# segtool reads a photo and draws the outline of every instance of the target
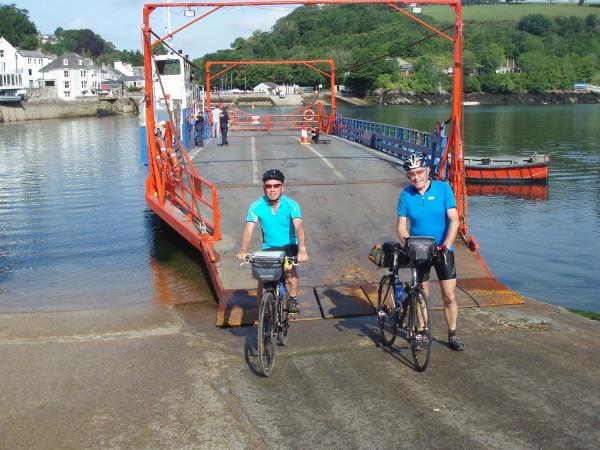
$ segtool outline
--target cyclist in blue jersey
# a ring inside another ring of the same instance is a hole
[[[456,301],[456,273],[453,244],[459,228],[459,220],[455,198],[449,183],[431,180],[429,176],[430,169],[425,164],[425,158],[421,155],[412,155],[404,165],[408,177],[411,183],[400,194],[397,206],[398,219],[397,226],[398,235],[402,243],[408,236],[431,236],[435,238],[444,257],[435,258],[429,266],[419,268],[418,276],[425,292],[429,295],[429,276],[432,264],[438,277],[444,304],[444,313],[448,328],[448,345],[452,350],[460,351],[464,349],[464,344],[456,335],[458,308]]]
[[[283,195],[285,177],[279,169],[269,169],[263,175],[263,187],[265,195],[253,202],[249,208],[245,226],[242,233],[240,249],[237,258],[243,260],[249,254],[248,249],[256,222],[260,222],[263,238],[263,250],[280,250],[285,251],[287,256],[297,256],[299,262],[307,261],[308,257],[305,242],[303,223],[300,206],[290,197]],[[294,265],[288,265],[285,270],[285,280],[289,295],[289,312],[299,314],[297,298],[299,281]]]

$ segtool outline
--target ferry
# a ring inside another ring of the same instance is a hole
[[[231,123],[228,147],[220,147],[214,139],[207,139],[203,149],[194,147],[194,116],[205,114],[205,138],[212,122],[210,83],[239,65],[302,65],[316,71],[330,83],[330,92],[336,91],[334,60],[287,61],[206,61],[206,99],[193,78],[195,68],[189,58],[167,45],[168,37],[224,7],[267,6],[282,4],[314,4],[312,0],[261,0],[245,2],[166,3],[144,5],[143,17],[145,95],[140,114],[141,159],[147,168],[146,199],[149,208],[169,226],[200,251],[218,303],[217,326],[252,325],[256,318],[256,283],[235,258],[248,205],[262,194],[261,172],[276,167],[286,174],[286,193],[302,205],[310,260],[300,277],[301,320],[375,314],[377,300],[377,285],[380,275],[366,257],[373,243],[393,239],[395,232],[395,206],[399,191],[409,184],[402,167],[403,160],[416,152],[425,154],[435,178],[449,181],[455,193],[460,221],[459,239],[455,244],[457,261],[461,268],[457,297],[459,305],[465,307],[523,303],[521,297],[495,279],[479,254],[477,241],[468,231],[462,128],[462,74],[461,63],[462,27],[456,27],[454,37],[429,25],[427,27],[454,44],[453,97],[450,133],[431,132],[339,116],[333,95],[329,105],[317,101],[284,114],[272,113],[263,114],[230,107]],[[190,22],[161,38],[152,28],[150,17],[157,10],[173,7],[184,8]],[[431,2],[450,5],[456,13],[457,23],[461,23],[461,0],[431,0]],[[388,7],[423,23],[403,8],[405,2],[385,1]],[[154,55],[153,47],[162,43],[171,51],[165,55]],[[443,306],[441,297],[434,293],[431,298],[433,308]],[[365,3],[361,1],[330,0],[328,4]],[[317,129],[321,139],[309,140],[307,134]],[[255,233],[253,248],[260,248],[259,233]]]

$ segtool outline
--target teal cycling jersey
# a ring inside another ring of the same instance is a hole
[[[255,223],[259,221],[261,226],[263,237],[263,249],[278,247],[282,247],[292,244],[298,244],[294,226],[293,220],[302,218],[300,206],[294,200],[289,197],[281,195],[278,210],[274,214],[270,203],[266,196],[261,197],[250,205],[246,221]]]
[[[397,206],[397,210],[398,216],[404,217],[408,217],[410,221],[410,229],[409,234],[412,236],[430,236],[434,237],[440,246],[444,241],[449,224],[449,221],[446,210],[457,207],[456,201],[451,187],[448,183],[439,181],[432,180],[430,185],[426,192],[422,195],[411,185],[405,188],[400,195]]]

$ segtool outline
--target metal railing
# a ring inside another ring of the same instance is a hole
[[[334,130],[334,134],[359,143],[404,160],[408,159],[412,154],[422,153],[425,157],[434,177],[446,178],[447,170],[450,163],[450,157],[443,163],[447,143],[447,139],[442,130],[431,133],[419,130],[374,122],[358,119],[346,118],[337,115]]]

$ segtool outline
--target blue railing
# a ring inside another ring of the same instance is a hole
[[[362,144],[377,150],[394,156],[402,160],[407,160],[413,153],[421,153],[425,156],[433,176],[437,176],[440,171],[440,164],[446,147],[447,139],[442,128],[441,133],[430,133],[418,130],[373,122],[357,119],[347,118],[337,115],[334,134]],[[445,166],[442,171],[442,178],[445,178],[449,162],[449,157]]]

